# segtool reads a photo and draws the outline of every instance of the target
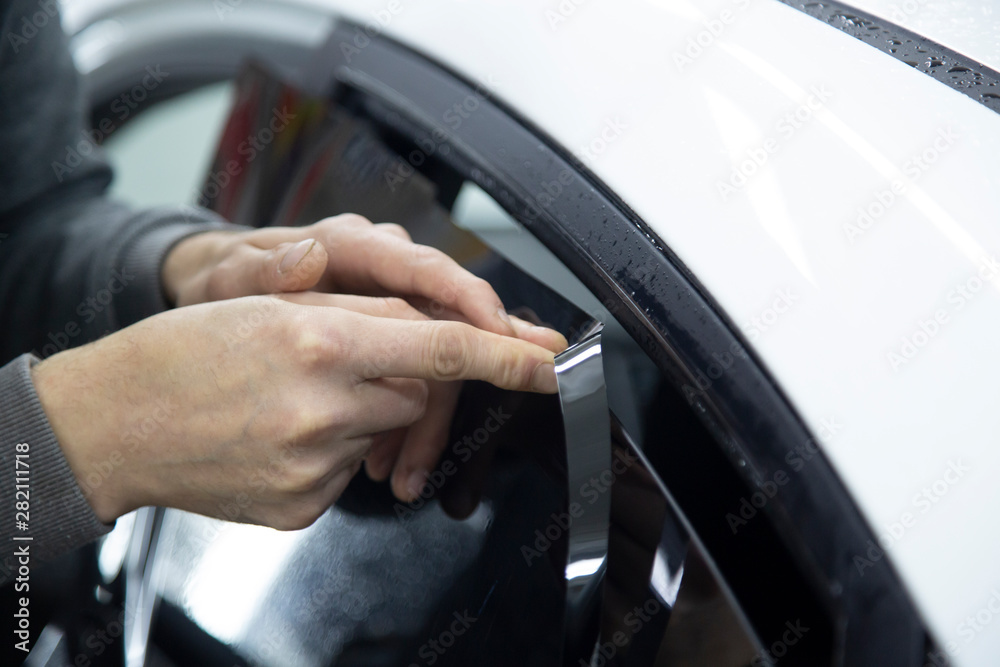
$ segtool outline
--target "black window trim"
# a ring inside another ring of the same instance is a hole
[[[906,64],[970,98],[995,112],[1000,114],[1000,73],[970,57],[904,28],[891,21],[854,8],[845,3],[834,0],[814,1],[778,0],[861,41]]]
[[[801,446],[817,441],[734,325],[681,261],[629,207],[557,142],[490,93],[441,64],[387,38],[375,35],[362,49],[350,49],[356,25],[340,21],[306,77],[305,88],[332,94],[343,85],[375,98],[407,121],[442,139],[436,143],[437,156],[468,175],[546,245],[596,295],[677,387],[698,387],[695,378],[714,362],[713,354],[731,353],[733,364],[707,388],[687,393],[690,405],[750,488],[758,488],[786,465],[786,456]],[[928,641],[921,619],[887,558],[860,573],[853,558],[866,552],[875,537],[823,453],[797,473],[764,510],[798,558],[818,575],[834,607],[838,643],[831,665],[922,665]],[[444,114],[453,103],[471,96],[478,101],[476,110],[455,127],[444,123]],[[529,185],[556,182],[564,187],[555,199]]]

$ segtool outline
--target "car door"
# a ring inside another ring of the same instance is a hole
[[[331,36],[313,40],[292,59],[296,86],[329,104],[354,144],[331,153],[334,165],[378,164],[370,191],[346,191],[319,205],[328,213],[392,210],[393,193],[412,192],[426,212],[410,233],[449,252],[493,281],[506,303],[577,338],[593,318],[605,323],[601,347],[609,415],[607,477],[571,489],[565,468],[574,451],[556,403],[469,388],[452,435],[455,443],[475,439],[502,415],[517,415],[478,445],[495,457],[484,503],[461,523],[444,517],[436,495],[419,507],[401,509],[381,490],[360,480],[339,508],[302,534],[281,535],[168,511],[144,512],[132,533],[135,564],[121,590],[104,581],[119,606],[131,590],[150,612],[127,617],[140,656],[160,656],[179,664],[212,664],[220,659],[259,664],[545,664],[920,664],[930,640],[890,567],[858,574],[851,557],[866,550],[872,535],[810,434],[740,334],[705,289],[638,216],[586,167],[488,90],[405,47],[350,22],[337,22]],[[572,504],[608,494],[607,554],[587,568],[565,569]],[[207,77],[191,77],[188,86],[234,75],[235,58]],[[113,75],[94,90],[114,90]],[[292,207],[274,203],[276,218]],[[289,225],[306,220],[288,213]]]

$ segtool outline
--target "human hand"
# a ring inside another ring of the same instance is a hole
[[[239,520],[292,530],[309,525],[335,501],[370,452],[378,434],[390,433],[418,422],[427,412],[431,393],[425,380],[447,382],[477,378],[507,389],[556,392],[552,352],[529,342],[484,331],[464,323],[373,316],[326,304],[317,306],[267,296],[242,298],[167,311],[87,345],[59,353],[37,364],[32,372],[39,398],[70,466],[98,517],[105,522],[144,505],[164,505],[220,518],[227,503],[239,502]],[[126,437],[158,409],[167,413],[154,429],[142,428],[142,438]],[[108,465],[115,469],[96,487],[86,481],[89,474]]]
[[[408,426],[376,434],[373,440],[371,453],[365,460],[366,474],[375,481],[390,479],[394,495],[405,503],[416,499],[446,447],[449,430],[462,386],[462,381],[429,380],[426,410],[421,418]],[[402,299],[325,294],[310,292],[283,295],[286,300],[301,304],[342,308],[372,316],[428,322],[429,317],[414,308]],[[534,326],[515,316],[510,317],[521,339],[538,345],[554,353],[562,351],[566,346],[565,338],[559,333],[547,328]]]
[[[179,306],[255,294],[300,293],[304,304],[333,305],[376,316],[410,319],[447,319],[467,322],[491,332],[520,338],[559,353],[568,345],[562,334],[508,315],[500,299],[491,286],[436,249],[414,244],[403,227],[391,223],[373,224],[363,217],[346,213],[302,228],[269,228],[245,232],[207,232],[184,239],[169,254],[163,268],[163,284],[169,298]],[[429,387],[428,408],[423,418],[408,427],[378,434],[365,465],[367,474],[376,482],[390,478],[394,495],[407,502],[416,498],[443,450],[462,384],[433,382]],[[373,300],[351,295],[389,295],[409,300]],[[341,293],[341,298],[332,300],[305,290]]]
[[[518,336],[520,332],[492,287],[439,250],[414,243],[403,227],[390,223],[373,224],[360,215],[346,214],[328,218],[306,227],[274,227],[242,232],[206,232],[183,239],[169,252],[162,269],[162,284],[169,301],[178,306],[251,295],[312,290],[329,293],[403,297],[437,319],[458,319],[499,335]]]

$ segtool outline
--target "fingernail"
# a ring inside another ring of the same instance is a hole
[[[558,337],[556,347],[559,349],[555,350],[560,352],[564,350],[568,347],[568,342],[565,337],[561,333],[549,328],[541,327],[535,327],[540,333],[544,332],[548,335],[556,334]]]
[[[469,488],[464,486],[453,490],[447,498],[447,502],[442,498],[442,507],[448,515],[455,519],[461,520],[467,518],[477,508],[479,501],[478,496]]]
[[[529,323],[519,319],[520,318],[510,318],[512,326],[519,337],[529,334],[535,327]]]
[[[389,466],[385,460],[376,458],[374,455],[365,460],[366,471],[370,479],[374,481],[380,482],[384,480],[388,477],[390,471]]]
[[[501,306],[497,311],[498,318],[507,326],[513,331],[515,330],[514,326],[509,316],[505,310]]]
[[[538,366],[533,373],[531,381],[531,389],[536,392],[553,394],[558,391],[554,364],[550,363],[543,363]]]
[[[296,267],[309,252],[316,243],[315,239],[307,239],[296,244],[287,250],[278,267],[279,273],[285,273]]]
[[[407,490],[412,501],[420,496],[425,487],[427,478],[427,472],[420,470],[418,470],[411,473],[407,480]]]

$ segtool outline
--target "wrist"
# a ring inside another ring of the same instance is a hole
[[[111,405],[106,405],[100,390],[102,384],[91,381],[98,376],[88,366],[91,345],[59,353],[35,365],[30,372],[37,395],[62,452],[84,496],[100,521],[107,524],[113,523],[117,518],[138,506],[131,504],[125,482],[124,453],[107,445],[115,442]]]

